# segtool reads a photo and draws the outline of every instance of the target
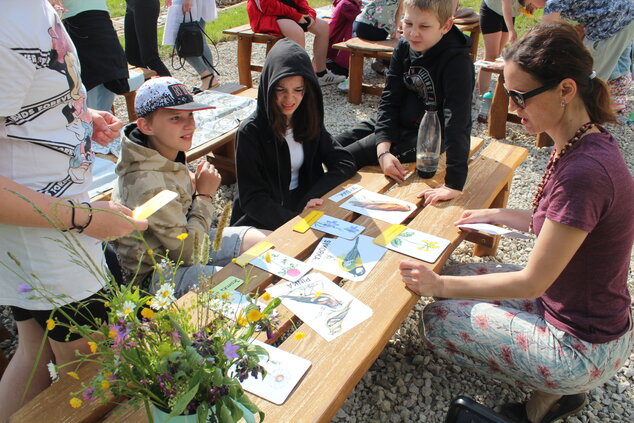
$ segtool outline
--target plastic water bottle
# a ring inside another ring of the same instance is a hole
[[[486,124],[488,121],[488,117],[493,97],[493,93],[489,91],[482,95],[482,100],[480,103],[479,113],[477,119],[478,123]]]
[[[427,103],[426,111],[420,123],[417,138],[416,165],[418,175],[422,178],[429,178],[433,177],[437,170],[441,146],[441,133],[440,122],[437,113],[437,106],[433,103]]]

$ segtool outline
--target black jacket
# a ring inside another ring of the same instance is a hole
[[[417,128],[424,113],[426,101],[436,101],[442,131],[443,151],[446,150],[447,168],[445,183],[450,188],[462,190],[467,176],[467,163],[470,145],[471,119],[471,102],[474,86],[474,67],[469,54],[472,41],[454,26],[438,43],[422,54],[413,51],[406,40],[402,39],[395,48],[387,75],[386,85],[381,97],[375,130],[377,144],[388,140],[394,144],[408,143],[415,147],[416,139],[416,131],[410,131]],[[410,71],[418,75],[411,80],[419,82],[419,90],[407,85],[405,79]],[[403,131],[414,135],[406,139],[402,138]]]
[[[274,230],[301,212],[308,200],[320,197],[339,184],[353,175],[356,170],[352,156],[334,141],[325,128],[323,122],[323,97],[310,60],[305,50],[291,40],[285,39],[278,42],[268,54],[262,71],[258,94],[258,103],[256,111],[242,123],[237,133],[236,142],[236,159],[238,196],[235,202],[231,221],[231,225],[251,225],[264,229]],[[283,77],[302,75],[306,83],[314,86],[319,104],[321,131],[317,139],[303,142],[304,162],[299,172],[299,182],[292,199],[289,187],[291,175],[289,149],[284,139],[274,136],[269,125],[268,110],[269,98],[274,95],[273,87]],[[328,172],[324,172],[322,164],[326,166]]]

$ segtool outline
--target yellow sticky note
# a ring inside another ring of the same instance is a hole
[[[313,210],[307,215],[299,222],[292,227],[293,231],[301,233],[305,233],[311,226],[313,224],[320,218],[324,215],[324,211]]]
[[[398,224],[394,224],[387,229],[373,240],[373,243],[385,247],[401,233],[408,227]]]
[[[169,190],[163,190],[143,204],[135,208],[132,213],[133,218],[138,219],[146,219],[161,208],[174,199],[179,196],[177,193]]]
[[[269,242],[264,241],[255,245],[238,257],[236,259],[235,263],[242,267],[243,267],[254,259],[273,247],[273,244]]]

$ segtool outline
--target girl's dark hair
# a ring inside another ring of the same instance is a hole
[[[291,125],[295,141],[302,143],[308,141],[315,140],[319,135],[321,131],[321,118],[322,112],[319,105],[315,85],[304,77],[304,93],[303,98],[300,104],[293,114],[291,121]],[[277,105],[274,85],[272,95],[269,96],[269,116],[271,129],[274,135],[280,139],[284,139],[287,127],[285,116]]]
[[[596,123],[617,122],[611,107],[610,96],[606,83],[597,77],[591,78],[593,70],[593,59],[590,53],[585,47],[576,30],[571,25],[558,23],[556,24],[541,24],[534,27],[518,41],[507,48],[503,54],[504,60],[516,63],[521,69],[543,84],[556,83],[566,78],[572,78],[576,83],[584,104],[592,122]]]

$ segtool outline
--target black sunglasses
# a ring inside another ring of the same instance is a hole
[[[511,99],[515,104],[515,105],[521,109],[525,109],[526,105],[526,100],[556,87],[561,81],[552,82],[543,86],[524,93],[513,90],[508,90],[503,84],[503,87],[506,93]]]

